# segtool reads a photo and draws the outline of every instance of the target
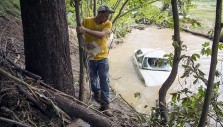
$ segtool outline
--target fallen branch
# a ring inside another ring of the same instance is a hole
[[[0,74],[2,74],[9,78],[10,79],[19,83],[25,86],[30,87],[28,86],[30,85],[25,82],[21,80],[10,74],[1,68],[0,69]]]
[[[24,87],[20,85],[16,85],[17,88],[19,93],[27,98],[27,100],[31,102],[35,108],[36,108],[42,112],[44,114],[50,118],[51,117],[50,113],[51,114],[49,111],[44,109],[45,106],[42,104],[37,100],[29,93],[23,88]]]
[[[96,109],[80,101],[72,96],[66,94],[54,88],[40,80],[41,78],[41,77],[28,71],[21,68],[14,63],[8,59],[6,58],[7,61],[15,67],[15,69],[21,72],[34,79],[37,80],[37,84],[38,84],[55,92],[56,92],[61,95],[70,99],[71,100],[75,101],[75,103],[77,103],[89,108],[94,111],[103,116],[106,117],[106,115],[104,115],[104,114],[100,112]],[[11,77],[11,79],[20,83],[26,86],[28,86],[30,85],[25,82],[20,80],[21,79],[13,78],[11,74],[8,73],[1,69],[0,72],[1,74],[1,70],[3,74],[7,75],[7,77]]]
[[[3,122],[15,124],[22,127],[31,127],[25,124],[23,124],[19,122],[9,119],[2,117],[0,117],[0,121],[4,121]]]
[[[45,83],[41,81],[39,81],[39,85],[43,86],[45,90],[46,88],[52,90],[54,92],[56,92],[62,96],[69,99],[70,100],[71,100],[78,104],[83,106],[87,109],[89,109],[89,108],[96,113],[102,116],[107,117],[106,115],[105,115],[101,112],[96,109],[90,105],[88,105],[77,99],[72,96],[66,94],[54,88],[49,85],[48,85]]]
[[[20,72],[21,72],[32,78],[37,79],[35,80],[39,80],[42,78],[38,75],[34,74],[33,73],[21,68],[13,62],[10,60],[6,58],[5,58],[13,67],[14,65],[14,68]]]
[[[59,92],[59,93],[52,90],[47,87],[45,87],[45,89],[44,94],[48,96],[49,97],[53,97],[50,99],[54,99],[56,102],[59,108],[66,113],[72,118],[79,118],[89,123],[90,125],[100,127],[116,127],[121,126],[111,121],[105,117],[101,115],[96,114],[96,113],[89,110],[87,110],[87,108],[82,105],[79,104],[74,101],[69,99],[66,97],[64,97],[65,93]],[[30,86],[30,85],[23,81],[8,73],[1,68],[0,69],[0,74],[2,74],[6,76],[12,80],[17,82],[31,89]],[[44,84],[46,83],[42,83],[40,84]]]
[[[207,35],[200,33],[196,32],[183,28],[181,29],[184,31],[190,33],[194,35],[196,35],[204,37],[208,39],[213,39],[208,35]]]
[[[211,40],[214,38],[208,35],[196,32],[183,28],[181,29],[184,31],[190,33],[194,35],[195,35],[199,36],[204,37]],[[223,42],[223,35],[221,37],[220,35],[220,39],[219,42]]]
[[[59,94],[54,94],[56,93],[50,90],[46,90],[48,91],[43,94],[46,94],[48,96],[52,96],[56,102],[59,107],[71,117],[74,118],[79,118],[83,120],[93,126],[100,127],[118,127],[121,126],[115,123],[114,123],[105,117],[104,117],[93,112],[88,110],[86,110],[86,108],[76,103],[75,102],[64,97]]]
[[[182,30],[186,32],[190,33],[194,35],[200,36],[211,40],[214,38],[210,36],[205,34],[193,31],[189,30],[190,29],[183,28],[181,27]],[[219,42],[223,42],[223,35],[221,37],[220,35],[220,39]],[[173,24],[172,22],[168,22],[168,23]]]
[[[5,113],[6,115],[7,113],[7,117],[8,116],[13,119],[14,119],[19,122],[21,122],[21,120],[16,116],[14,112],[9,109],[5,107],[1,107],[1,112]]]

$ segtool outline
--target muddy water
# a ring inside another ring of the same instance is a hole
[[[169,29],[159,29],[155,26],[151,26],[143,30],[134,30],[125,38],[125,42],[119,46],[111,50],[109,55],[110,63],[111,87],[117,91],[128,103],[135,107],[137,111],[145,113],[149,113],[151,107],[155,105],[158,98],[158,91],[161,86],[161,84],[157,86],[150,87],[146,87],[142,81],[140,80],[134,67],[131,60],[133,52],[139,48],[161,48],[168,53],[173,52],[172,41],[173,30]],[[183,52],[183,54],[199,53],[201,49],[201,44],[205,42],[210,42],[210,40],[187,33],[181,32],[181,39],[186,46],[187,44],[187,52]],[[169,91],[170,92],[176,91],[185,86],[184,78],[183,80],[178,77]],[[199,62],[201,62],[201,69],[208,73],[208,70],[210,62],[210,57],[203,56]],[[141,98],[135,98],[133,94],[137,92],[141,93]],[[222,60],[223,56],[222,50],[219,53],[219,60]],[[192,86],[192,81],[188,80],[187,86]],[[179,77],[182,73],[182,67],[179,70]],[[218,68],[222,71],[221,64],[218,64]],[[167,101],[170,101],[170,96],[167,96]],[[144,108],[145,104],[149,107]]]

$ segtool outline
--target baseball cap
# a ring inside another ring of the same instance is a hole
[[[103,4],[99,6],[97,11],[100,12],[105,11],[103,12],[114,13],[114,10],[113,10],[108,6],[105,4]]]

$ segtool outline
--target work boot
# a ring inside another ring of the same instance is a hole
[[[104,114],[110,117],[113,117],[113,114],[110,109],[109,104],[105,105],[101,105],[101,108],[99,110]]]
[[[96,102],[100,103],[101,101],[101,95],[100,90],[94,93],[94,98]]]

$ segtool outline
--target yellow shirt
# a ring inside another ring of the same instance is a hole
[[[100,60],[104,58],[107,58],[108,54],[108,49],[107,45],[108,35],[104,37],[101,39],[99,39],[89,34],[85,33],[84,35],[86,42],[87,43],[91,43],[95,42],[100,46],[101,52],[96,55],[96,56],[89,58],[95,60]],[[93,17],[91,17],[84,19],[84,20],[82,24],[85,28],[87,28],[91,30],[97,31],[101,31],[106,29],[107,31],[108,29],[109,33],[112,27],[112,22],[108,20],[104,23],[100,24],[96,24]]]

